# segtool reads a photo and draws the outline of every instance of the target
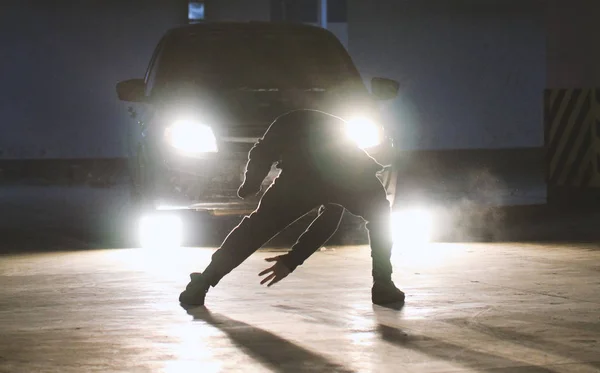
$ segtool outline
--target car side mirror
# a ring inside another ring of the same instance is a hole
[[[400,86],[399,82],[391,79],[378,77],[374,77],[371,81],[371,89],[374,96],[380,100],[389,100],[395,98],[398,94]]]
[[[116,89],[119,100],[131,102],[142,102],[146,101],[145,88],[145,83],[143,79],[130,79],[128,80],[117,82]]]

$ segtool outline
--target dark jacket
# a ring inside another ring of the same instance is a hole
[[[281,175],[301,175],[302,181],[313,184],[320,182],[326,182],[330,185],[344,185],[366,175],[371,176],[382,170],[383,166],[356,145],[346,136],[345,129],[346,122],[340,118],[317,110],[294,110],[278,117],[270,126],[249,152],[244,181],[239,191],[240,197],[244,198],[259,192],[262,183],[275,163],[282,171]]]

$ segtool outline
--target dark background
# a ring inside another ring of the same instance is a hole
[[[330,0],[328,27],[348,49],[367,83],[372,76],[385,76],[399,80],[402,85],[400,97],[383,105],[384,116],[395,131],[397,143],[404,151],[399,163],[408,170],[404,179],[421,188],[442,185],[452,192],[446,199],[463,200],[474,194],[487,194],[498,206],[545,205],[547,201],[543,131],[543,90],[547,88],[597,87],[600,83],[600,51],[594,45],[600,34],[597,22],[600,16],[600,3],[592,0],[517,0],[394,1]],[[157,41],[168,28],[189,22],[187,0],[77,1],[6,1],[0,3],[0,178],[4,235],[30,236],[31,232],[53,232],[90,242],[90,228],[101,243],[129,222],[127,176],[125,168],[127,120],[124,105],[117,100],[114,87],[117,81],[142,76]],[[316,1],[285,1],[287,12],[281,12],[282,1],[258,0],[206,0],[204,5],[207,20],[282,20],[317,23]],[[231,223],[215,223],[225,231]],[[588,197],[584,205],[597,201],[597,197]],[[535,216],[547,216],[545,210],[538,209]]]

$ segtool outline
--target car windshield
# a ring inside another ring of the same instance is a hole
[[[201,32],[181,38],[174,38],[166,43],[159,65],[156,83],[158,89],[182,83],[228,89],[326,89],[357,78],[357,73],[347,53],[336,39],[319,33],[287,32],[275,31],[271,32],[241,31],[221,31]]]

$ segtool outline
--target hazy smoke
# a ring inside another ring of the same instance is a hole
[[[452,235],[455,240],[487,240],[497,238],[501,235],[504,218],[503,210],[499,207],[503,206],[506,190],[506,185],[500,178],[496,176],[487,168],[472,171],[464,175],[464,189],[463,194],[457,203],[453,205],[451,213]]]

